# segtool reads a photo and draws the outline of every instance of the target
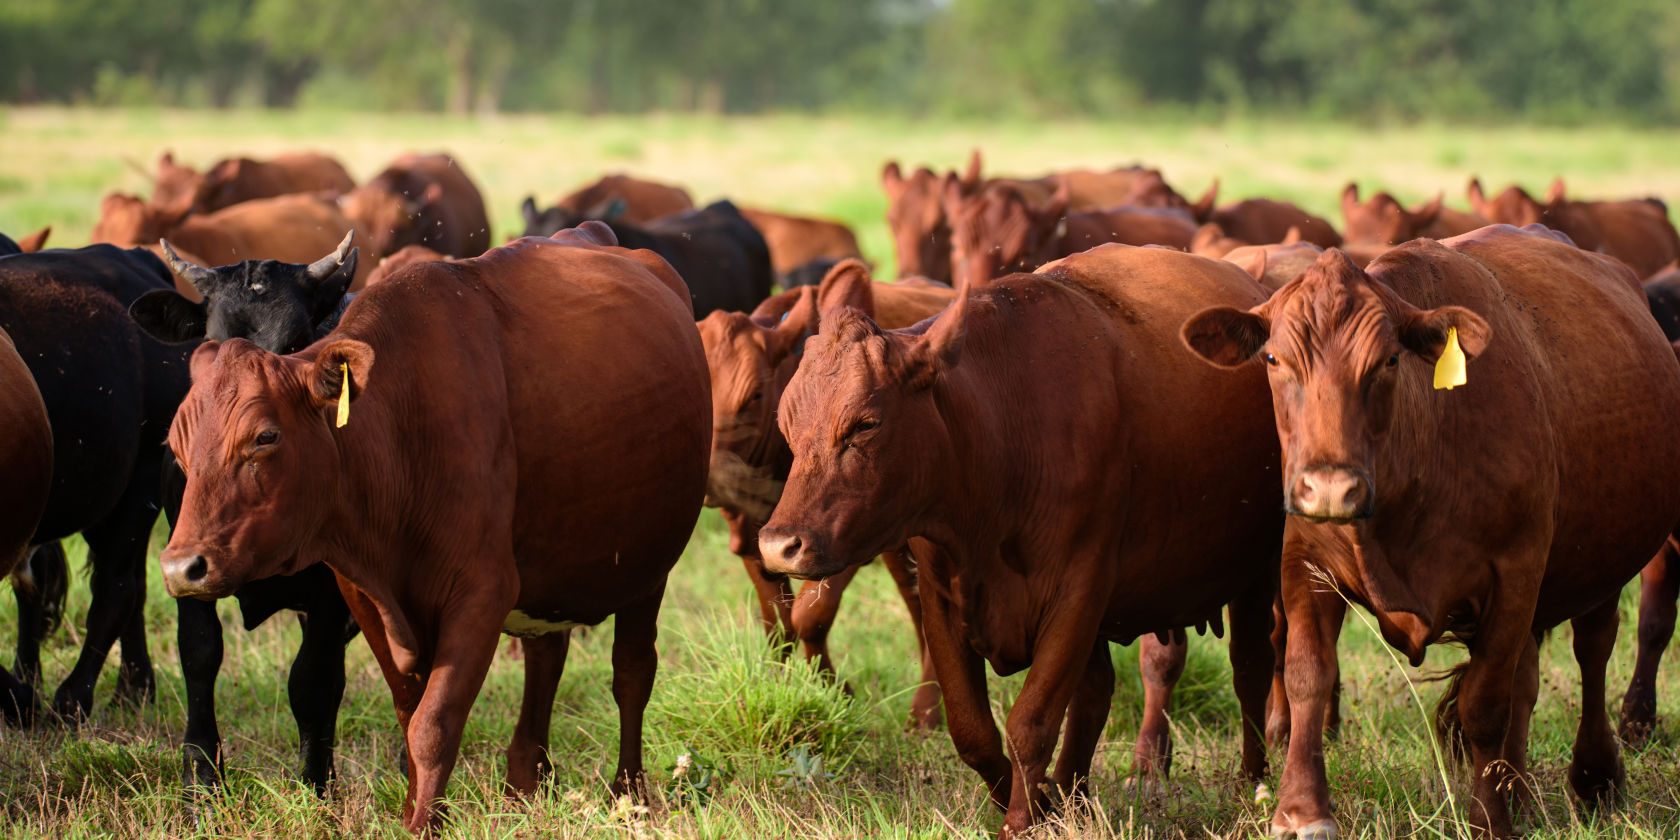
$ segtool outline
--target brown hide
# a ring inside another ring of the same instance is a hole
[[[1262,245],[1245,246],[1228,251],[1220,258],[1242,267],[1269,291],[1275,291],[1302,274],[1316,262],[1324,250],[1310,243],[1301,242],[1292,244]]]
[[[953,172],[943,180],[930,169],[920,168],[907,177],[902,175],[897,162],[888,162],[882,171],[882,185],[889,201],[886,216],[894,246],[898,277],[921,276],[944,282],[951,281],[951,252],[950,229],[945,217],[941,195],[947,182],[962,186]]]
[[[370,264],[410,244],[421,244],[452,257],[477,257],[489,247],[489,223],[481,193],[452,157],[444,154],[402,156],[368,182],[345,196],[341,203],[345,214],[355,222],[359,232],[365,233]]]
[[[421,245],[407,245],[395,253],[385,257],[369,272],[363,285],[368,286],[378,283],[407,267],[416,263],[428,262],[453,261],[453,258]]]
[[[1106,642],[1199,623],[1232,603],[1233,656],[1244,713],[1244,771],[1256,778],[1265,765],[1257,734],[1270,675],[1269,612],[1279,535],[1277,441],[1264,413],[1267,397],[1260,367],[1215,372],[1178,347],[1176,331],[1183,318],[1212,303],[1250,307],[1266,297],[1255,281],[1230,264],[1163,249],[1105,245],[1024,274],[992,280],[936,317],[911,328],[886,332],[855,311],[825,320],[783,396],[779,420],[794,457],[789,480],[759,543],[768,569],[804,577],[831,576],[914,537],[925,628],[956,748],[1007,808],[1004,836],[1025,831],[1049,803],[1042,782],[1070,786],[1088,767],[1107,712],[1113,678]],[[1031,667],[1008,718],[1008,758],[993,725],[982,660],[1004,675]],[[1065,718],[1070,734],[1052,780],[1045,768]]]
[[[504,630],[525,635],[526,695],[509,753],[509,786],[530,793],[544,764],[554,692],[566,651],[564,628],[617,616],[613,658],[621,727],[616,792],[641,784],[641,721],[656,669],[655,624],[667,573],[688,542],[704,492],[710,423],[705,360],[684,286],[667,264],[650,254],[594,244],[604,240],[583,229],[551,239],[528,238],[473,260],[415,264],[357,296],[332,334],[292,357],[271,355],[240,339],[203,345],[193,357],[194,384],[174,422],[169,440],[188,477],[180,519],[161,560],[166,585],[174,596],[224,597],[245,581],[324,562],[333,568],[393,693],[410,764],[405,823],[410,830],[433,830],[465,721]],[[334,425],[346,374],[351,391],[347,425]]]
[[[1260,308],[1203,312],[1185,326],[1186,341],[1217,363],[1234,364],[1258,353],[1267,356],[1283,457],[1283,485],[1290,510],[1283,560],[1292,734],[1273,830],[1314,831],[1333,824],[1321,762],[1323,712],[1336,671],[1334,645],[1342,607],[1309,569],[1322,568],[1344,594],[1374,610],[1385,637],[1419,664],[1426,646],[1449,632],[1471,639],[1471,659],[1453,696],[1474,764],[1472,823],[1500,838],[1513,831],[1504,794],[1524,771],[1538,632],[1573,618],[1583,683],[1582,727],[1570,777],[1577,794],[1593,800],[1610,794],[1621,771],[1602,693],[1618,592],[1651,557],[1680,518],[1680,451],[1670,444],[1680,433],[1680,369],[1625,266],[1570,246],[1546,231],[1493,226],[1442,242],[1419,240],[1391,249],[1362,272],[1334,250]],[[1430,378],[1450,325],[1468,358],[1467,384],[1452,391],[1432,389]]]
[[[10,575],[26,559],[31,542],[48,502],[53,472],[54,454],[52,432],[46,408],[33,376],[18,353],[9,334],[0,329],[0,430],[0,474],[6,477],[0,484],[0,576]],[[36,702],[33,691],[0,666],[0,711],[9,724],[30,723]],[[27,587],[29,582],[14,580],[14,587]]]
[[[616,220],[642,224],[666,216],[694,209],[694,204],[688,192],[680,187],[644,180],[621,174],[611,174],[583,187],[560,199],[556,205],[579,217],[601,210],[615,201],[623,201],[623,208]]]
[[[1350,182],[1343,191],[1341,205],[1345,225],[1342,234],[1345,245],[1390,246],[1421,237],[1443,239],[1467,233],[1489,223],[1476,213],[1468,213],[1444,206],[1442,194],[1409,210],[1389,193],[1380,191],[1361,203],[1356,184]]]
[[[854,234],[849,227],[836,221],[791,215],[742,207],[739,211],[763,236],[768,246],[773,269],[779,277],[815,259],[829,257],[844,259],[862,256]]]
[[[1289,202],[1260,198],[1253,198],[1225,205],[1213,211],[1205,221],[1217,223],[1227,236],[1253,244],[1284,243],[1291,227],[1299,229],[1302,240],[1327,248],[1341,244],[1341,237],[1330,223]]]
[[[1537,223],[1564,232],[1580,248],[1610,255],[1624,262],[1641,278],[1650,277],[1680,256],[1680,236],[1668,217],[1666,207],[1653,198],[1617,201],[1579,201],[1566,199],[1561,178],[1554,182],[1545,203],[1538,202],[1519,186],[1510,186],[1491,201],[1485,198],[1479,180],[1472,179],[1468,192],[1472,206],[1482,215],[1494,222],[1520,226]]]
[[[200,213],[211,213],[247,201],[297,193],[321,193],[333,198],[350,192],[356,185],[343,166],[335,159],[326,155],[306,152],[282,154],[272,159],[230,158],[219,161],[207,170],[194,193],[193,211]]]

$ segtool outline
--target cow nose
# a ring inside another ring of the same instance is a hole
[[[1315,468],[1306,470],[1299,475],[1292,494],[1293,512],[1313,518],[1346,520],[1370,515],[1371,497],[1370,483],[1360,471],[1344,468]]]
[[[783,530],[766,528],[761,530],[759,536],[759,550],[766,570],[778,574],[797,574],[806,554],[804,542],[799,535]]]
[[[165,551],[160,559],[164,580],[168,594],[173,597],[180,597],[199,594],[203,582],[209,573],[209,561],[204,555],[195,553]]]

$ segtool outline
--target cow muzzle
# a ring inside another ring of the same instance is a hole
[[[831,576],[844,570],[844,563],[834,563],[831,555],[816,548],[813,536],[798,529],[784,528],[764,528],[759,535],[759,548],[765,570],[769,572],[804,579],[819,579]]]
[[[221,576],[214,574],[215,569],[209,557],[195,550],[175,549],[166,549],[159,558],[167,593],[174,598],[191,597],[203,600],[213,600],[227,594],[220,591],[214,582]]]
[[[1288,513],[1317,521],[1343,522],[1370,517],[1373,509],[1374,495],[1369,477],[1361,470],[1344,467],[1315,467],[1301,471],[1290,485],[1288,496]]]

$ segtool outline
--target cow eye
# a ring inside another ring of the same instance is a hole
[[[1274,355],[1268,352],[1264,356],[1264,361],[1271,366],[1275,366],[1279,363]]]
[[[279,438],[279,434],[276,430],[268,429],[259,433],[256,438],[256,443],[260,446],[269,446],[275,444]]]
[[[865,420],[859,422],[853,426],[851,434],[854,435],[872,430],[878,427],[881,423],[877,420]]]
[[[1399,354],[1395,353],[1387,360],[1387,366],[1392,368],[1397,366],[1399,361]]]

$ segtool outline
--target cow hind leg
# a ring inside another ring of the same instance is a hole
[[[1070,702],[1062,740],[1063,746],[1057,760],[1053,778],[1058,789],[1068,798],[1078,800],[1088,796],[1088,783],[1093,759],[1111,708],[1115,677],[1108,642],[1099,640],[1092,651],[1084,672]]]
[[[145,621],[143,603],[137,603],[131,608],[120,635],[122,656],[119,666],[117,683],[113,701],[115,705],[133,708],[154,701],[156,696],[155,674],[147,650]],[[136,572],[133,588],[142,593],[145,589],[145,567],[143,562]]]
[[[1568,774],[1572,789],[1589,806],[1607,804],[1619,794],[1626,780],[1618,746],[1610,724],[1606,703],[1606,668],[1614,646],[1619,620],[1617,599],[1611,598],[1587,613],[1574,619],[1574,652],[1581,671],[1582,716]]]
[[[789,651],[797,635],[793,622],[794,591],[786,578],[772,578],[764,571],[761,559],[755,555],[741,557],[745,571],[754,588],[759,607],[760,622],[772,646],[784,655]]]
[[[886,552],[882,556],[882,562],[893,578],[910,617],[914,631],[921,664],[921,673],[917,688],[912,698],[910,718],[907,725],[911,729],[933,730],[939,727],[943,718],[940,687],[934,672],[932,658],[928,651],[922,619],[916,567],[912,556],[907,547],[902,550]]]
[[[664,592],[663,583],[653,594],[618,611],[615,620],[615,635],[612,654],[613,666],[612,692],[619,710],[620,724],[619,759],[611,789],[614,796],[629,795],[639,799],[645,797],[642,738],[644,712],[651,694],[658,666],[657,640],[657,619]]]
[[[1259,587],[1233,601],[1229,606],[1231,632],[1229,650],[1234,690],[1237,695],[1241,712],[1242,744],[1242,765],[1245,777],[1250,784],[1260,782],[1268,771],[1264,735],[1267,695],[1275,676],[1275,652],[1270,631],[1274,598],[1269,587]]]
[[[1641,574],[1641,592],[1637,637],[1637,652],[1634,672],[1621,707],[1620,737],[1631,746],[1642,745],[1654,730],[1657,714],[1657,682],[1659,663],[1673,635],[1677,613],[1676,601],[1680,596],[1680,554],[1672,536]]]
[[[192,791],[207,792],[219,784],[221,765],[220,740],[215,707],[215,687],[224,652],[222,630],[215,603],[188,598],[177,599],[178,624],[177,638],[186,696],[186,729],[182,744],[183,767],[183,785]]]
[[[345,668],[346,628],[351,621],[348,607],[335,589],[319,592],[298,616],[303,636],[288,679],[288,697],[299,735],[299,777],[320,796],[324,796],[335,774],[334,761],[337,716],[346,685]]]
[[[1268,744],[1277,747],[1283,746],[1290,735],[1290,704],[1284,681],[1284,668],[1286,643],[1289,630],[1280,592],[1273,605],[1273,623],[1270,639],[1274,652],[1274,668],[1272,678],[1272,685],[1267,698],[1266,737]]]
[[[30,727],[34,723],[36,705],[35,692],[29,685],[15,678],[10,672],[0,667],[0,714],[8,724],[21,727]]]
[[[519,717],[507,751],[507,785],[510,793],[526,795],[535,791],[539,783],[552,772],[548,750],[553,703],[569,650],[570,632],[558,632],[528,639],[524,643],[525,681]]]
[[[19,621],[14,668],[14,678],[37,688],[42,680],[39,654],[41,641],[61,622],[69,581],[68,564],[59,541],[52,541],[35,547],[27,557],[29,584],[20,584],[14,581],[14,594],[18,608]]]
[[[1187,657],[1187,639],[1182,630],[1174,630],[1165,644],[1154,634],[1147,634],[1139,640],[1139,664],[1144,692],[1144,708],[1139,734],[1134,747],[1134,768],[1138,778],[1147,783],[1162,785],[1170,773],[1172,752],[1170,724],[1168,714],[1172,693],[1183,672]]]

